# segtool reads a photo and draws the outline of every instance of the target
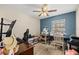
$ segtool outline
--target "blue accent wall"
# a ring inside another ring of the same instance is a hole
[[[59,15],[50,17],[49,18],[45,18],[40,20],[40,33],[42,31],[44,27],[48,27],[49,33],[51,30],[51,24],[53,20],[58,20],[65,19],[65,27],[66,31],[65,31],[67,35],[71,36],[69,35],[77,33],[76,32],[76,12],[74,11],[72,12],[71,12]]]

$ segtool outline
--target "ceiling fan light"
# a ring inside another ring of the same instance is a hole
[[[44,7],[44,10],[48,10],[48,8],[46,7]]]
[[[42,13],[41,16],[47,16],[47,14],[46,13]]]
[[[42,14],[45,16],[47,16],[47,14],[45,13]]]

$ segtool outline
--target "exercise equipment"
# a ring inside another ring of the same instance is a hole
[[[16,20],[12,21],[11,24],[6,24],[3,22],[4,20],[5,19],[1,18],[1,24],[0,22],[1,27],[0,34],[0,41],[2,41],[2,35],[5,34],[6,34],[6,37],[10,37],[12,33],[12,28],[13,30],[14,25],[16,22]],[[8,30],[6,31],[8,32],[3,32],[3,26],[9,26]]]

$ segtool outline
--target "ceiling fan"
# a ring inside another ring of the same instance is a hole
[[[48,12],[56,12],[57,10],[56,9],[52,10],[48,10],[48,5],[46,4],[44,4],[41,9],[42,10],[35,10],[32,12],[40,12],[39,16],[49,16]]]

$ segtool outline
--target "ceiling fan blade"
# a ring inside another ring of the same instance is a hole
[[[43,15],[42,14],[42,13],[38,15],[39,16]]]
[[[48,13],[43,14],[42,12],[41,14],[38,15],[41,16],[49,16]]]
[[[48,10],[48,12],[54,12],[58,10],[56,10]]]
[[[35,12],[42,12],[40,11],[34,10],[36,11],[32,11]]]
[[[47,16],[49,16],[48,13],[47,14],[46,12]]]

